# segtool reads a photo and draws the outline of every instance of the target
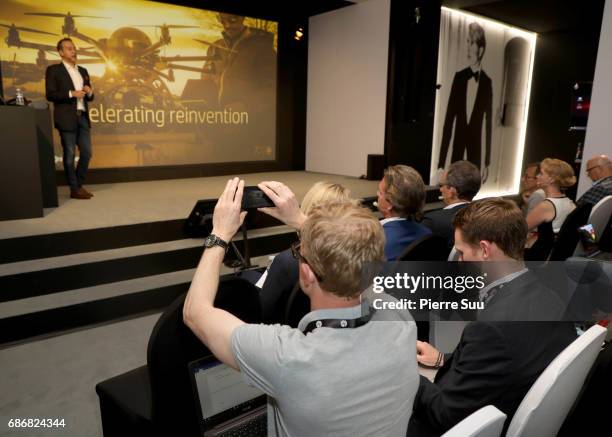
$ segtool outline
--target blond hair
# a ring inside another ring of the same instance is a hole
[[[304,196],[302,200],[301,207],[302,212],[307,216],[309,215],[312,208],[323,203],[338,202],[343,202],[350,199],[350,192],[347,188],[340,184],[323,181],[319,181],[312,186]]]
[[[552,178],[554,183],[559,186],[560,189],[565,189],[571,187],[576,183],[576,179],[573,168],[566,162],[558,159],[550,158],[545,158],[540,164],[540,171],[545,170],[548,175]]]
[[[419,219],[425,200],[426,195],[425,190],[425,185],[421,176],[414,168],[404,165],[395,165],[387,168],[384,173],[385,187],[385,198],[391,205],[394,211],[398,213],[400,217],[411,219]]]
[[[356,297],[371,283],[374,273],[372,266],[384,261],[384,249],[385,241],[384,232],[380,223],[368,209],[349,201],[340,203],[330,203],[314,207],[301,229],[300,234],[303,255],[311,267],[322,279],[320,283],[321,288],[339,297],[352,298]]]

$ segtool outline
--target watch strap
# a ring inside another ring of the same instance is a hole
[[[225,251],[227,251],[229,247],[229,243],[214,234],[210,234],[207,238],[209,243],[205,246],[209,248],[211,247],[218,246],[222,247]]]

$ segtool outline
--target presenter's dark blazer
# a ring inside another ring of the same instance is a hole
[[[524,396],[542,372],[558,354],[577,337],[573,324],[566,322],[540,322],[524,320],[547,319],[552,320],[564,311],[564,305],[559,297],[551,290],[541,285],[534,274],[528,272],[511,281],[492,298],[478,320],[467,325],[456,349],[445,357],[444,366],[437,372],[434,383],[421,376],[420,385],[414,403],[414,410],[408,428],[407,436],[439,436],[466,417],[484,406],[492,404],[506,414],[505,431]],[[512,322],[502,322],[498,320],[517,320]]]
[[[433,234],[443,237],[447,239],[450,247],[454,246],[454,233],[453,220],[458,211],[459,211],[469,204],[465,203],[446,209],[441,209],[429,212],[423,217],[422,224],[429,228]]]
[[[68,71],[62,63],[47,66],[45,79],[46,95],[47,100],[54,103],[54,124],[57,129],[61,131],[73,131],[77,129],[77,124],[78,120],[77,113],[77,97],[69,98],[69,91],[75,91],[73,82]],[[91,86],[90,78],[86,69],[77,65],[78,70],[82,77],[84,85]],[[90,97],[86,96],[84,100],[86,111],[88,111],[88,101],[93,101],[94,95]],[[86,113],[89,124],[89,119],[88,112]]]
[[[453,81],[443,128],[439,162],[438,167],[444,167],[453,130],[453,124],[455,125],[452,157],[451,162],[462,160],[465,150],[467,150],[467,160],[473,163],[480,168],[481,164],[482,124],[486,115],[486,131],[485,166],[489,166],[491,153],[492,117],[492,82],[484,70],[480,70],[476,97],[471,117],[467,113],[467,94],[468,82],[473,76],[471,68],[467,67],[455,74]]]

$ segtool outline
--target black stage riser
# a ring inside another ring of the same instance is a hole
[[[0,319],[0,345],[5,346],[44,335],[48,335],[73,329],[111,322],[132,317],[139,317],[154,312],[160,311],[168,305],[177,297],[188,290],[190,283],[175,285],[88,302],[21,315]]]
[[[195,268],[202,254],[203,247],[190,248],[96,262],[5,276],[0,277],[0,302],[4,302],[28,298],[133,279]],[[295,232],[287,233],[249,239],[250,256],[255,257],[279,252],[289,247],[292,242],[297,238]],[[244,245],[242,241],[237,241],[236,246],[240,252],[244,254]],[[232,257],[232,250],[227,254]]]
[[[69,255],[73,254],[115,249],[133,246],[151,244],[190,238],[184,231],[185,219],[172,220],[74,231],[14,238],[0,240],[0,264]],[[255,217],[249,219],[249,230],[260,229],[282,224],[275,219],[262,213],[257,213]]]

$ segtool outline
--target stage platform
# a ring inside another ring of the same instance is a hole
[[[88,200],[70,199],[68,186],[58,187],[59,207],[45,209],[43,218],[5,221],[0,221],[0,240],[11,238],[99,228],[183,219],[187,218],[196,201],[202,199],[213,199],[218,197],[224,188],[229,176],[224,176],[213,177],[137,182],[91,185],[86,187],[96,196]],[[359,198],[375,196],[378,182],[349,177],[301,171],[275,172],[237,175],[245,180],[246,185],[254,185],[265,180],[276,180],[287,184],[300,200],[314,182],[324,180],[342,184],[350,189],[354,197]]]

